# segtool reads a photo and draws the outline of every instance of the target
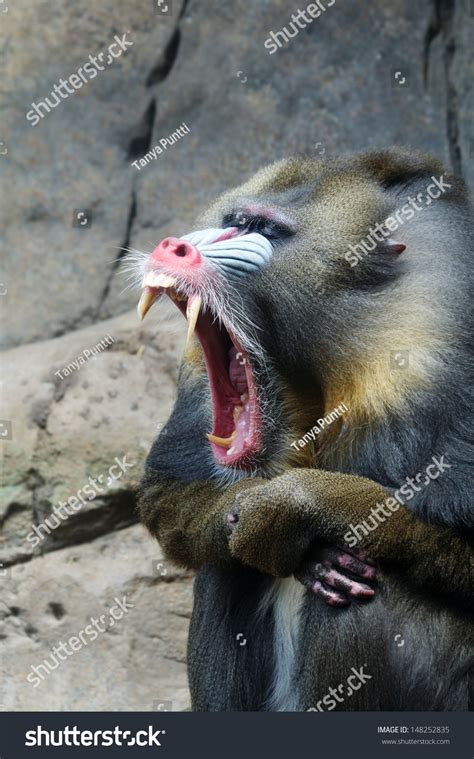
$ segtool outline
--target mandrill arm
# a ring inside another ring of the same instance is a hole
[[[195,481],[187,484],[171,480],[163,479],[157,484],[144,487],[138,504],[141,520],[158,540],[163,549],[165,556],[178,565],[197,570],[204,564],[228,565],[237,562],[230,554],[228,542],[229,532],[227,525],[227,516],[238,495],[263,482],[263,480],[243,480],[223,491],[210,481]]]
[[[454,596],[466,603],[471,596],[474,576],[472,546],[452,529],[423,521],[388,495],[380,485],[362,477],[311,469],[294,469],[254,489],[237,495],[229,517],[232,532],[230,547],[232,555],[240,561],[270,575],[285,576],[293,573],[308,587],[318,580],[318,575],[311,577],[308,553],[317,540],[344,546],[349,526],[359,524],[368,518],[373,507],[380,515],[380,523],[359,542],[358,547],[393,571],[399,570],[410,586]],[[391,504],[396,510],[392,512],[385,504]],[[377,504],[384,504],[384,509],[377,509]]]
[[[271,480],[256,478],[243,479],[224,489],[213,480],[214,465],[204,437],[210,424],[206,407],[207,391],[204,374],[185,361],[181,372],[178,398],[169,422],[155,442],[149,455],[138,505],[141,520],[159,541],[167,558],[181,566],[196,569],[207,563],[225,566],[242,563],[274,576],[286,576],[294,573],[301,582],[331,605],[347,604],[348,597],[371,598],[373,591],[368,584],[376,577],[368,555],[394,570],[398,568],[412,585],[448,594],[457,594],[465,600],[472,592],[472,552],[468,543],[449,528],[427,524],[402,506],[393,513],[385,508],[379,525],[355,546],[343,540],[350,527],[366,520],[372,508],[387,502],[388,494],[381,486],[365,478],[313,469],[294,469]],[[329,547],[339,544],[340,550]]]
[[[224,566],[240,563],[229,551],[229,539],[231,527],[229,516],[240,494],[244,494],[269,482],[262,479],[244,479],[223,491],[210,481],[195,481],[188,484],[167,479],[158,481],[143,488],[139,503],[140,519],[161,544],[166,557],[178,565],[197,570],[205,563]],[[324,546],[319,552],[317,565],[313,561],[301,566],[297,578],[330,605],[347,605],[351,598],[371,599],[375,591],[365,582],[374,580],[376,575],[375,569],[362,551],[349,552]],[[319,582],[315,582],[315,572],[317,572]],[[348,572],[357,577],[346,576]]]

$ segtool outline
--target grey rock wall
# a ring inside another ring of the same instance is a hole
[[[125,282],[121,272],[122,247],[150,250],[164,234],[186,232],[201,208],[220,191],[246,177],[263,164],[294,153],[328,156],[397,143],[432,151],[472,180],[474,156],[472,114],[472,20],[469,0],[399,0],[344,3],[339,0],[272,55],[264,45],[271,31],[278,34],[288,23],[294,8],[282,1],[249,3],[239,0],[173,1],[171,14],[164,16],[150,0],[55,3],[52,8],[27,0],[18,0],[2,18],[6,29],[2,58],[7,91],[2,96],[2,140],[8,153],[2,156],[2,227],[5,231],[3,279],[8,292],[0,301],[4,314],[9,305],[21,302],[22,308],[8,309],[2,344],[13,345],[54,336],[126,311],[134,301],[132,294],[121,295]],[[26,118],[27,111],[50,95],[53,85],[74,72],[124,33],[131,44],[123,54],[33,126]],[[185,121],[191,132],[141,169],[131,165]],[[73,211],[91,213],[88,224],[73,226]]]
[[[14,348],[2,354],[7,371],[4,376],[0,406],[1,430],[9,435],[0,442],[2,477],[0,499],[0,705],[7,710],[119,710],[186,709],[189,705],[185,661],[186,641],[192,594],[191,576],[166,562],[157,544],[136,521],[135,492],[150,445],[169,413],[176,391],[177,368],[186,329],[183,317],[171,318],[164,324],[150,317],[141,327],[135,311],[91,326],[62,337]],[[67,643],[86,629],[92,618],[109,617],[117,598],[133,605],[122,618],[74,651]],[[78,359],[94,348],[98,351],[82,363]],[[51,650],[64,642],[59,654]],[[39,667],[39,683],[32,668]]]

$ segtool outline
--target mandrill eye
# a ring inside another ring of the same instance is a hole
[[[226,214],[223,219],[223,227],[236,227],[242,230],[242,232],[248,234],[254,232],[258,233],[270,240],[274,242],[283,239],[292,235],[293,231],[284,225],[276,221],[261,215],[254,215],[246,214],[241,211]]]
[[[250,216],[245,215],[243,212],[240,211],[235,214],[235,219],[237,226],[243,227],[247,226],[250,220]]]
[[[225,215],[223,219],[223,227],[236,227],[244,230],[248,229],[251,219],[250,215],[246,215],[241,211],[236,212],[232,212]]]

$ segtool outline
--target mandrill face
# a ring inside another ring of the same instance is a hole
[[[142,319],[157,300],[170,297],[188,321],[188,342],[200,341],[207,374],[213,422],[208,438],[216,464],[245,472],[268,467],[280,456],[290,457],[290,441],[312,427],[316,419],[345,402],[350,414],[330,431],[333,436],[366,423],[403,403],[403,395],[425,385],[445,314],[433,308],[429,295],[443,287],[443,267],[448,265],[442,239],[442,214],[433,203],[420,211],[402,214],[400,208],[429,185],[433,173],[442,176],[442,167],[415,155],[395,150],[358,156],[348,160],[320,162],[291,159],[262,170],[252,180],[218,200],[203,217],[196,231],[165,239],[138,263],[142,292],[137,311]],[[390,376],[390,352],[403,349],[410,351],[411,367],[402,375]],[[397,231],[388,230],[384,221],[398,210]],[[419,234],[420,217],[425,225],[429,215],[430,228]],[[317,444],[325,446],[322,434]]]

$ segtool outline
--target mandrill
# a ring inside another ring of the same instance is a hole
[[[138,309],[142,319],[155,300],[169,296],[188,320],[188,342],[180,372],[177,404],[148,456],[139,499],[139,515],[173,563],[197,570],[188,649],[189,679],[193,710],[467,710],[473,650],[473,513],[471,505],[469,423],[469,291],[472,267],[472,224],[465,186],[432,158],[399,148],[329,162],[288,158],[258,172],[250,181],[222,196],[202,218],[195,232],[165,239],[150,254],[134,262],[143,289]]]

